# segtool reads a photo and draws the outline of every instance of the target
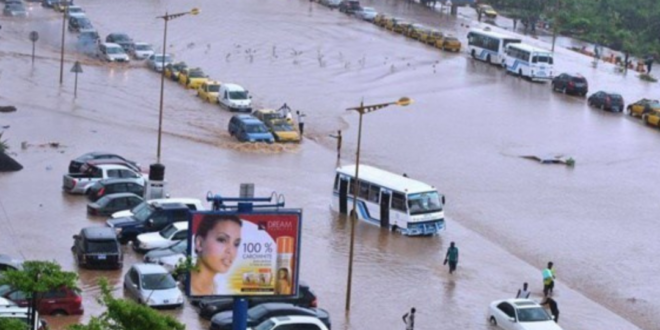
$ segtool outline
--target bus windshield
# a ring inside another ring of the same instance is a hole
[[[429,192],[414,194],[410,194],[408,197],[408,205],[411,215],[422,214],[442,211],[442,204],[438,192],[434,191],[433,192]]]

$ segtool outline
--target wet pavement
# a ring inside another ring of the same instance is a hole
[[[174,83],[166,81],[162,159],[172,195],[203,198],[208,190],[226,195],[237,194],[240,182],[255,182],[258,194],[285,193],[287,206],[305,209],[301,278],[310,283],[322,307],[330,311],[335,329],[393,329],[412,305],[418,308],[417,327],[422,330],[442,328],[487,329],[486,312],[490,301],[512,297],[523,281],[530,283],[534,299],[541,299],[541,268],[551,259],[556,265],[559,283],[555,293],[565,329],[659,329],[660,287],[654,283],[660,264],[652,262],[660,246],[656,216],[660,211],[657,185],[660,133],[627,116],[588,108],[584,99],[552,93],[548,84],[531,83],[505,74],[501,69],[468,59],[465,53],[444,53],[307,1],[254,0],[182,3],[79,0],[103,38],[109,32],[127,32],[136,40],[161,44],[163,23],[154,16],[200,7],[202,14],[170,21],[167,51],[223,82],[237,82],[250,90],[258,107],[276,108],[285,103],[307,114],[305,142],[299,145],[248,145],[235,142],[225,130],[231,114],[215,105],[205,104]],[[0,105],[16,105],[19,112],[0,115],[0,125],[11,125],[4,135],[25,170],[0,176],[0,251],[11,255],[59,261],[65,269],[78,270],[70,253],[71,236],[87,225],[103,225],[105,219],[85,217],[85,198],[61,193],[61,177],[71,158],[92,150],[112,150],[145,165],[155,161],[160,76],[135,61],[128,66],[101,63],[75,50],[75,35],[67,32],[64,85],[58,86],[61,18],[52,10],[34,7],[28,20],[0,19]],[[416,101],[408,108],[391,107],[364,117],[362,149],[363,162],[429,182],[447,196],[448,230],[437,237],[415,238],[400,237],[361,222],[357,227],[351,317],[345,316],[344,307],[349,232],[346,220],[329,210],[336,157],[330,133],[344,128],[343,164],[354,161],[357,116],[344,110],[352,106],[396,100],[405,95]],[[657,86],[639,81],[633,72],[618,75],[610,64],[592,68],[589,58],[559,47],[555,55],[555,72],[580,72],[589,80],[591,93],[601,89],[619,91],[629,103],[643,97],[653,97]],[[464,39],[469,26],[477,26],[462,15],[456,20],[418,6],[390,0],[368,2],[378,9],[445,28]],[[121,297],[121,272],[80,271],[86,315],[50,319],[57,329],[103,312],[94,300],[98,276],[108,276]],[[518,157],[533,154],[563,154],[576,159],[575,169],[559,165],[543,165]],[[462,250],[458,273],[450,277],[441,261],[450,240]],[[194,330],[208,327],[189,306],[170,312]],[[73,75],[69,71],[75,60],[82,60],[84,72],[79,76],[78,98],[73,100]],[[36,64],[31,68],[28,32],[39,31]],[[125,270],[140,257],[127,250]],[[49,141],[61,142],[61,148],[41,146]],[[21,150],[22,140],[32,145]]]

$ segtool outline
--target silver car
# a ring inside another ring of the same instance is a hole
[[[158,54],[153,54],[148,58],[147,62],[147,66],[157,72],[161,72],[163,69],[163,67],[171,63],[172,63],[172,59],[170,55],[168,54],[156,53]]]
[[[25,17],[27,16],[27,12],[23,4],[21,3],[7,3],[4,8],[2,13],[6,16],[19,17]]]
[[[374,8],[370,7],[362,7],[360,10],[356,11],[355,15],[359,18],[370,22],[374,20],[378,13]]]
[[[133,299],[142,304],[152,307],[182,307],[184,299],[183,295],[176,282],[166,269],[159,265],[153,264],[134,264],[124,276],[124,283],[125,295]]]

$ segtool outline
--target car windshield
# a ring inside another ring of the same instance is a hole
[[[154,59],[156,62],[161,63],[163,62],[163,55],[156,55]],[[171,59],[169,55],[166,55],[164,59],[166,63],[167,62],[171,62]]]
[[[176,229],[174,226],[170,225],[171,226],[166,227],[159,232],[160,235],[164,238],[168,238],[172,236],[176,231]]]
[[[141,209],[136,212],[134,212],[134,219],[140,222],[145,222],[151,215],[155,210],[153,206],[146,204],[145,203],[145,207]]]
[[[531,308],[523,308],[517,310],[518,318],[518,322],[537,322],[548,321],[552,319],[548,314],[543,308],[539,307],[535,307]]]
[[[107,53],[110,54],[123,54],[124,52],[122,48],[120,47],[107,47],[106,50]]]
[[[81,13],[83,12],[82,8],[70,7],[68,9],[69,13]]]
[[[143,44],[139,44],[135,46],[135,49],[141,51],[145,51],[152,50],[152,47],[149,45]]]
[[[275,323],[269,319],[263,322],[256,327],[255,330],[271,330],[275,325]]]
[[[411,215],[428,213],[442,211],[442,204],[440,200],[440,195],[435,191],[423,193],[413,194],[408,195],[408,204],[410,211]]]
[[[141,279],[142,287],[146,290],[160,290],[171,289],[176,287],[176,283],[170,274],[166,273],[162,273],[158,274],[150,274],[142,275]]]
[[[272,127],[274,131],[283,132],[288,132],[293,131],[293,130],[292,126],[284,122],[277,122],[272,125]]]
[[[178,253],[182,253],[186,251],[187,249],[187,240],[183,240],[168,248],[172,251]]]
[[[622,96],[617,94],[611,94],[610,96],[612,100],[616,101],[620,101],[622,100]]]
[[[117,253],[118,251],[117,243],[113,240],[87,240],[85,248],[88,253]]]
[[[246,100],[248,99],[248,95],[246,91],[230,91],[229,94],[229,98],[233,100]]]
[[[193,70],[195,71],[190,71],[189,76],[189,77],[194,78],[201,78],[205,77],[205,75],[203,71],[197,70]]]
[[[130,38],[125,34],[114,34],[116,35],[112,35],[112,37],[115,41],[120,42],[129,42],[130,40]]]
[[[213,84],[212,85],[208,85],[208,91],[211,92],[219,92],[220,86],[221,85]]]
[[[249,125],[246,125],[246,132],[249,133],[264,133],[268,132],[267,128],[262,124],[253,124]]]

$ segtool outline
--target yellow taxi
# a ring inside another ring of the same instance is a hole
[[[408,28],[405,33],[405,35],[413,39],[419,40],[421,36],[422,32],[428,30],[428,28],[420,24],[411,24]]]
[[[494,19],[496,18],[498,14],[493,8],[493,7],[487,4],[479,4],[476,9],[478,13],[480,13],[489,19]]]
[[[386,22],[390,17],[388,15],[378,13],[380,14],[377,14],[373,21],[374,24],[378,26],[384,27],[384,26]]]
[[[648,113],[642,115],[642,120],[648,125],[659,127],[660,127],[660,110],[653,109]]]
[[[261,120],[272,133],[276,141],[281,142],[300,142],[301,138],[299,132],[295,129],[293,127],[280,112],[269,109],[256,110],[253,114],[257,119]]]
[[[394,17],[390,17],[386,19],[385,20],[382,26],[388,30],[393,30],[395,25],[398,23],[396,22],[403,21],[399,18]]]
[[[178,79],[179,79],[179,83],[188,89],[196,89],[203,83],[209,79],[200,68],[187,68],[180,71]]]
[[[396,21],[391,30],[392,31],[397,33],[404,34],[412,24],[413,23],[406,22],[401,20],[397,20],[399,21]]]
[[[210,103],[214,104],[218,102],[218,97],[221,83],[219,81],[207,80],[200,85],[197,90],[197,96],[203,100]]]
[[[178,76],[180,71],[186,68],[187,68],[187,64],[184,62],[180,62],[176,63],[172,63],[166,64],[165,70],[164,71],[165,77],[175,81],[178,81]]]
[[[73,5],[73,1],[66,1],[62,0],[62,1],[55,2],[53,5],[53,9],[56,11],[61,12],[65,12],[69,5]]]
[[[460,41],[455,37],[446,35],[440,42],[440,40],[436,42],[435,47],[443,50],[450,51],[459,52],[461,48],[462,45]]]
[[[645,114],[651,112],[651,110],[660,110],[660,102],[657,100],[646,99],[642,99],[632,104],[628,105],[627,111],[630,116],[636,117],[640,117]]]
[[[428,30],[421,31],[419,38],[420,41],[430,45],[435,45],[438,41],[442,41],[444,38],[444,34],[441,32],[437,30],[433,29],[426,29]]]

